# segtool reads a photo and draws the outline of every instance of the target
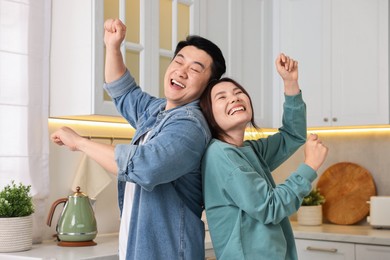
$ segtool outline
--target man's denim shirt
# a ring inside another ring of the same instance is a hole
[[[118,194],[119,206],[122,213],[125,185],[126,181],[136,183],[130,226],[126,259],[145,260],[188,259],[193,260],[204,259],[204,225],[200,218],[203,209],[202,186],[200,167],[201,158],[210,140],[211,136],[207,123],[199,107],[198,100],[177,108],[165,111],[166,100],[153,97],[142,91],[128,71],[119,80],[103,86],[113,99],[118,110],[122,115],[136,130],[131,144],[118,144],[115,149],[115,158],[119,168],[118,177]],[[151,131],[147,141],[142,145],[134,145],[147,131]]]

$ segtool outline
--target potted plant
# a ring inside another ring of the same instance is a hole
[[[13,180],[11,184],[6,186],[0,191],[0,252],[15,252],[28,250],[32,248],[32,213],[34,212],[34,208],[31,195],[30,194],[31,185],[26,186],[21,183],[17,186]]]
[[[298,211],[298,224],[303,225],[321,225],[322,223],[322,205],[325,201],[325,197],[320,193],[320,190],[315,188],[306,196],[304,198],[302,202],[301,206]]]

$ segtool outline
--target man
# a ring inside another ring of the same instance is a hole
[[[110,19],[105,22],[105,37],[106,53],[105,76],[106,83],[104,87],[112,98],[119,112],[136,130],[131,144],[113,146],[97,143],[82,137],[69,128],[62,128],[52,134],[52,140],[59,145],[66,145],[72,150],[82,151],[109,171],[118,175],[118,198],[121,211],[121,222],[119,248],[120,259],[150,260],[163,259],[204,259],[204,227],[201,217],[203,206],[200,161],[211,137],[210,132],[198,104],[198,99],[210,81],[220,78],[226,71],[225,60],[219,48],[208,40],[198,36],[191,36],[178,43],[173,59],[167,69],[164,78],[164,88],[165,98],[156,98],[142,91],[125,66],[120,50],[120,44],[125,38],[126,26],[118,19]]]

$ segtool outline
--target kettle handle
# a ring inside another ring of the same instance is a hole
[[[68,198],[61,198],[57,200],[52,204],[52,205],[50,209],[47,221],[47,224],[50,228],[52,220],[53,216],[54,213],[56,208],[60,203],[64,203],[68,201]]]

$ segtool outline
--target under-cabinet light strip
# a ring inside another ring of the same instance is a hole
[[[370,127],[364,126],[360,126],[353,128],[354,127],[349,127],[319,128],[310,128],[308,129],[308,133],[327,134],[359,134],[375,133],[373,132],[380,133],[389,133],[390,135],[390,126],[388,125],[384,125],[382,126],[374,126]],[[255,136],[264,135],[266,136],[275,134],[277,131],[277,129],[262,129],[258,130],[250,129],[246,132],[246,137],[249,138]]]
[[[79,125],[90,126],[109,127],[122,128],[127,129],[125,128],[132,129],[132,128],[129,124],[125,123],[109,122],[93,121],[83,120],[69,119],[51,118],[50,118],[48,119],[49,123],[64,124],[70,124]]]
[[[357,133],[388,132],[390,133],[390,125],[380,125],[378,126],[369,126],[347,127],[323,128],[309,128],[307,133],[323,133],[327,134],[347,133]],[[65,119],[53,118],[49,118],[49,122],[60,124],[71,124],[87,126],[93,126],[114,128],[118,128],[134,130],[129,124],[125,123],[109,122],[91,121],[83,120]],[[266,135],[264,136],[275,134],[277,131],[277,129],[272,129],[269,128],[265,129],[261,129],[257,130],[253,129],[247,129],[245,136],[248,137],[261,136]]]

